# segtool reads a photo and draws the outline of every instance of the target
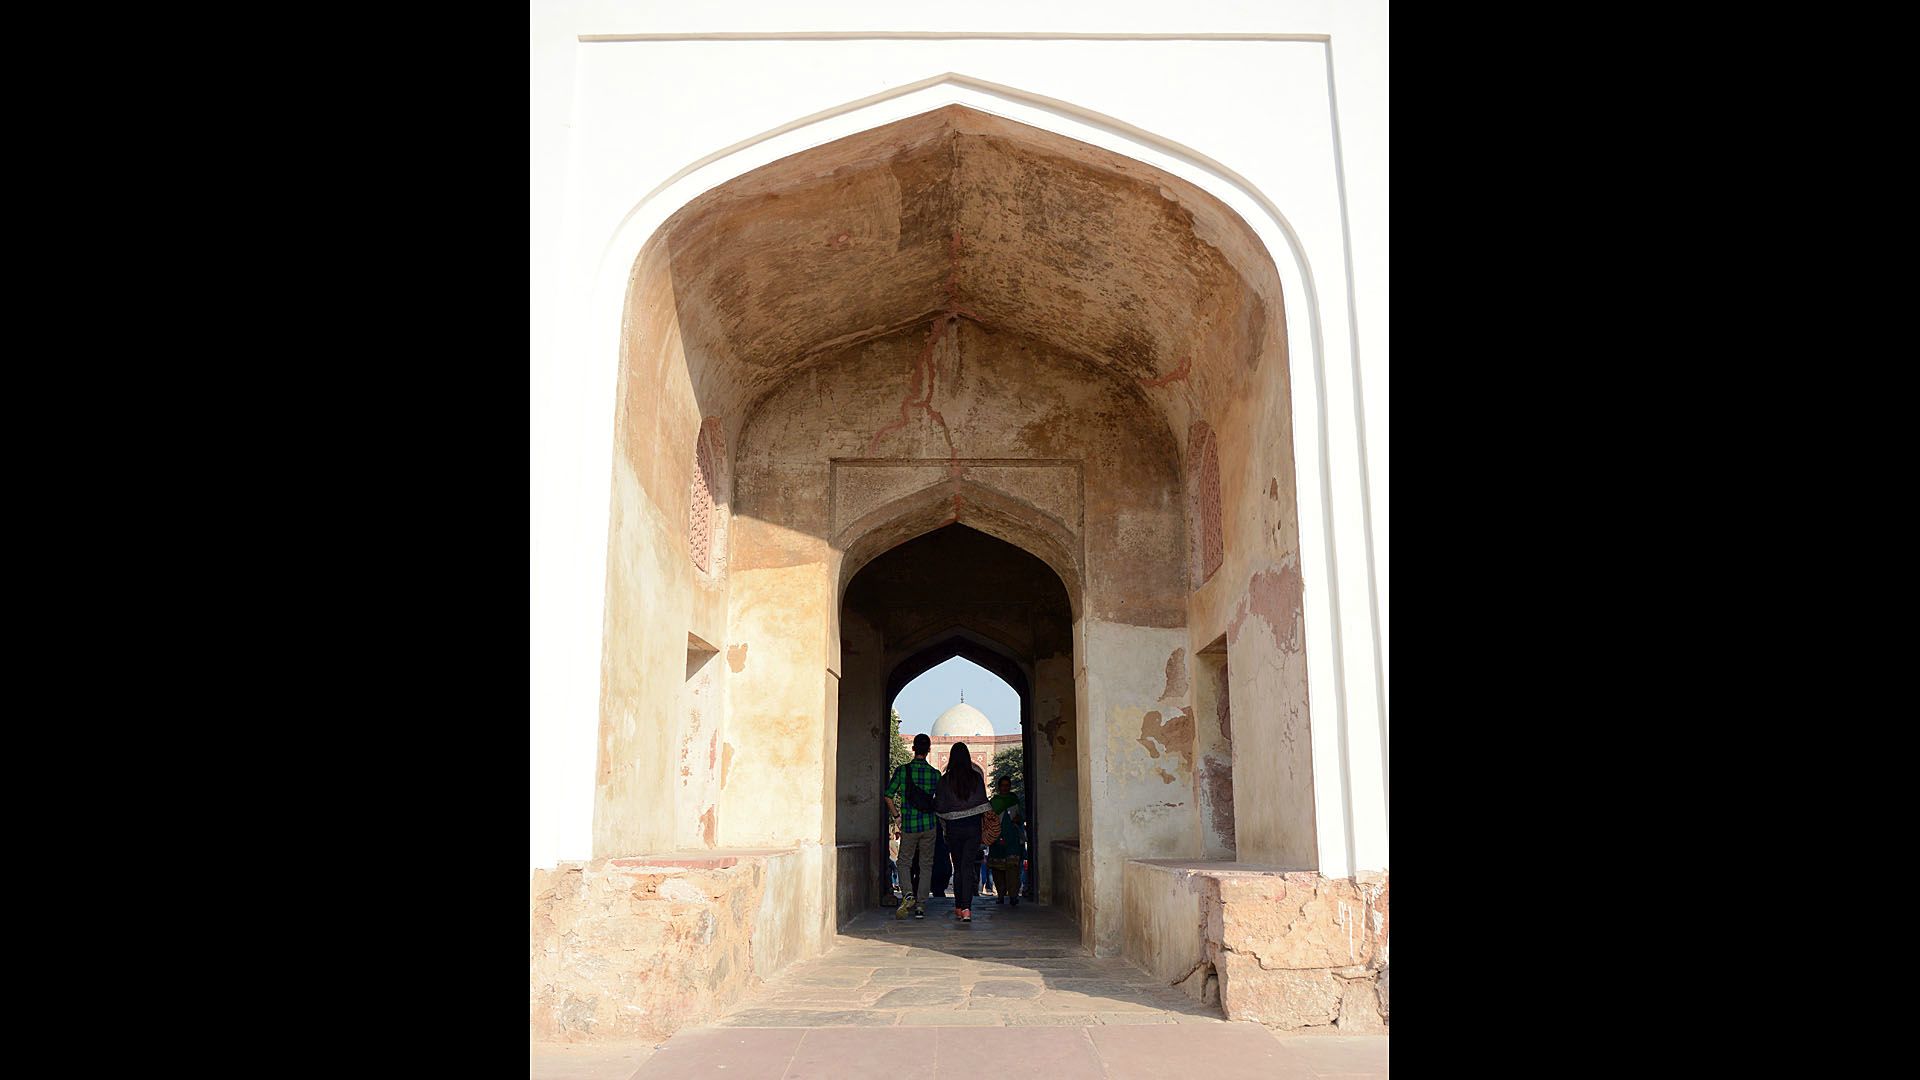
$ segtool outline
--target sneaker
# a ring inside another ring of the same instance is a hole
[[[971,914],[970,909],[963,909],[960,913],[959,917],[961,922],[971,922]]]
[[[1010,899],[1010,906],[1017,907],[1020,901],[1020,896],[1017,894],[1013,894]]]
[[[920,920],[924,920],[926,917],[924,906],[917,906],[913,912],[913,918]]]
[[[905,919],[913,908],[913,901],[910,897],[903,900],[896,910],[895,915],[896,919]]]

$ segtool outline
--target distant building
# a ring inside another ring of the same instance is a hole
[[[936,719],[929,734],[932,743],[927,760],[937,769],[944,771],[952,746],[958,743],[966,744],[974,763],[980,767],[984,775],[990,775],[992,759],[1004,748],[1019,748],[1022,742],[1021,733],[996,734],[991,721],[978,710],[962,701],[949,709]],[[914,736],[904,733],[899,737],[910,753]]]

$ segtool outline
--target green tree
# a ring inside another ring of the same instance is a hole
[[[888,777],[890,781],[893,772],[900,766],[912,760],[914,754],[902,740],[900,731],[901,717],[896,708],[891,713],[888,737]]]
[[[1024,770],[1023,749],[1017,746],[1000,750],[993,759],[989,779],[990,788],[995,789],[1003,776],[1011,778],[1014,794],[1024,799]]]

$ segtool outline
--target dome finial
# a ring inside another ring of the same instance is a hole
[[[964,688],[960,692],[960,703],[964,703]]]

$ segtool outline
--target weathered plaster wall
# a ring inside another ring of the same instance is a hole
[[[883,639],[870,622],[856,613],[846,613],[841,622],[841,650],[842,674],[838,715],[836,811],[835,839],[840,843],[861,842],[871,847],[866,865],[884,868],[881,795],[885,784],[885,741],[888,729],[887,705],[881,692]]]
[[[745,513],[736,516],[736,543],[731,585],[732,617],[725,650],[730,716],[722,759],[721,838],[727,846],[759,846],[798,842],[831,843],[837,719],[824,711],[823,679],[830,670],[826,636],[833,589],[823,562],[768,566],[758,557],[769,554],[763,538],[770,533],[782,540],[787,532]]]
[[[1038,796],[1035,833],[1030,839],[1032,879],[1037,883],[1042,902],[1063,903],[1055,894],[1055,841],[1069,840],[1077,843],[1080,835],[1078,724],[1075,708],[1074,673],[1070,635],[1066,648],[1060,653],[1039,659],[1034,665],[1033,760],[1029,766]],[[1079,913],[1076,905],[1068,909],[1077,920]],[[1077,883],[1077,865],[1072,871]]]
[[[1242,863],[1157,860],[1126,863],[1126,956],[1132,963],[1202,999],[1215,992],[1227,1018],[1294,1028],[1331,1025],[1352,1033],[1386,1030],[1389,938],[1388,882],[1383,874],[1331,880],[1312,872],[1286,871]],[[1215,990],[1206,989],[1208,975],[1217,980]]]
[[[608,553],[598,758],[595,782],[593,845],[597,858],[685,847],[713,847],[718,841],[718,754],[724,736],[725,686],[707,666],[694,665],[689,637],[716,645],[725,639],[727,566],[722,552],[704,573],[694,565],[688,544],[696,449],[704,423],[681,346],[670,272],[662,245],[655,245],[636,268],[633,304],[654,332],[627,335],[621,372]],[[705,423],[715,458],[716,537],[724,541],[729,526],[731,468],[721,425]]]
[[[1224,563],[1191,597],[1190,649],[1199,650],[1224,636],[1231,679],[1229,708],[1233,761],[1248,765],[1234,791],[1234,846],[1240,859],[1308,870],[1320,866],[1312,729],[1309,722],[1304,592],[1296,498],[1289,383],[1284,347],[1270,339],[1245,384],[1213,408],[1211,422],[1220,466]]]
[[[842,927],[874,903],[877,881],[871,862],[871,846],[866,843],[842,843],[836,846],[837,871],[836,900],[834,920],[836,928]]]
[[[1189,681],[1184,674],[1172,683],[1165,677],[1169,666],[1183,664],[1187,635],[1183,628],[1160,629],[1086,620],[1083,646],[1088,724],[1079,766],[1088,796],[1082,802],[1083,885],[1093,915],[1082,923],[1083,939],[1097,955],[1117,955],[1122,949],[1122,869],[1125,859],[1147,857],[1192,857],[1198,854],[1199,829],[1194,794],[1195,729]]]
[[[1075,840],[1059,840],[1051,843],[1052,893],[1051,903],[1077,922],[1083,922],[1082,872],[1079,841]]]

